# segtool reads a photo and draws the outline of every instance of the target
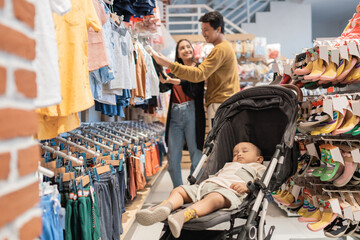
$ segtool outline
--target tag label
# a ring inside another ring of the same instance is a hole
[[[344,208],[343,207],[344,218],[347,219],[354,220],[353,211],[352,213],[352,208],[350,205],[348,206]]]
[[[339,47],[341,59],[342,58],[346,60],[349,60],[349,54],[348,56],[347,46],[343,45]]]
[[[328,48],[328,46],[320,46],[319,49],[319,57],[325,61],[327,63],[329,63]]]
[[[360,153],[359,149],[355,149],[351,151],[351,154],[354,162],[356,163],[360,163]]]
[[[344,109],[348,109],[349,108],[349,104],[347,98],[344,96],[340,96],[342,97],[333,98],[333,107],[334,111],[338,111],[342,114],[344,114]]]
[[[360,101],[354,101],[353,103],[352,101],[352,106],[353,114],[357,115],[355,116],[360,116]]]
[[[339,65],[339,61],[340,53],[339,49],[335,49],[331,50],[331,59],[329,59],[337,65],[337,66]]]
[[[341,216],[343,215],[340,207],[339,200],[335,198],[336,199],[331,199],[329,200],[332,210],[333,213],[336,213],[340,215]]]
[[[294,185],[291,192],[295,199],[295,201],[297,200],[301,189],[301,186],[295,185]]]
[[[290,76],[292,75],[292,71],[291,66],[290,64],[284,64],[284,73]]]
[[[319,204],[316,196],[314,196],[316,195],[312,196],[312,201],[314,206],[318,208],[319,208]]]
[[[276,62],[272,64],[272,68],[274,73],[280,73],[279,67],[277,62]]]
[[[320,159],[316,150],[315,144],[313,143],[309,143],[311,144],[307,144],[306,147],[307,151],[310,156],[314,156],[318,158],[319,159]]]
[[[334,147],[336,148],[330,149],[330,150],[332,158],[334,161],[339,162],[343,164],[344,164],[344,161],[339,148],[338,147]]]
[[[357,210],[353,211],[353,217],[355,221],[360,221],[360,209],[355,209]]]
[[[352,42],[348,43],[349,54],[359,57],[360,57],[359,52],[357,46],[355,42]]]
[[[332,99],[324,99],[323,102],[323,111],[329,115],[329,117],[330,115],[332,120],[333,118],[333,106]]]

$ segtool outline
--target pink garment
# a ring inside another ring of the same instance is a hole
[[[341,36],[340,35],[339,39],[345,39],[343,40],[350,39],[359,39],[360,37],[360,13],[356,13],[349,22],[350,22],[347,28],[348,29],[345,29]]]
[[[89,71],[93,71],[109,65],[109,61],[106,55],[106,52],[105,43],[102,30],[96,32],[91,28],[89,28],[88,33],[88,57]],[[92,0],[93,3],[100,21],[102,26],[107,22],[108,18],[108,16],[100,4],[98,0]]]

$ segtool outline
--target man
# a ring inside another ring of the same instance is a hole
[[[174,75],[178,78],[193,82],[200,82],[207,78],[207,89],[205,97],[205,105],[207,108],[207,116],[210,129],[212,128],[212,124],[215,113],[221,103],[225,101],[229,97],[240,90],[238,76],[236,55],[230,43],[225,40],[224,31],[224,25],[223,16],[217,12],[209,12],[202,16],[199,20],[201,22],[202,34],[207,43],[213,43],[214,48],[208,56],[198,67],[194,67],[182,65],[176,62],[174,63],[170,61],[162,55],[152,54],[156,62],[161,65],[169,68]]]

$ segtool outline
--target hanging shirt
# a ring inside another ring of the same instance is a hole
[[[34,102],[36,107],[40,108],[58,104],[61,100],[60,77],[58,61],[58,52],[56,43],[56,39],[54,23],[52,15],[52,11],[60,15],[63,15],[71,10],[71,4],[70,0],[58,1],[54,0],[35,1],[36,12],[35,21],[36,54],[35,64],[37,87],[37,97]]]
[[[66,116],[72,113],[76,113],[90,108],[94,103],[90,87],[89,79],[87,42],[88,38],[88,28],[91,27],[98,32],[102,28],[93,4],[91,0],[71,0],[72,6],[71,11],[63,16],[54,15],[54,19],[59,57],[59,64],[62,100],[58,106],[49,107],[53,109],[41,109],[41,114],[46,114],[49,112],[57,112],[57,116]]]
[[[113,43],[112,48],[113,53],[115,58],[114,65],[114,80],[108,83],[106,89],[133,89],[134,85],[133,83],[136,79],[131,79],[131,71],[135,71],[134,59],[132,55],[133,53],[133,46],[130,34],[129,33],[126,28],[122,26],[118,26],[115,22],[110,19],[112,30],[112,35],[111,39]]]
[[[131,96],[132,98],[136,97],[140,97],[144,99],[145,99],[146,76],[147,69],[146,64],[144,58],[143,52],[141,51],[137,45],[135,45],[136,63],[136,82],[137,87],[131,91]]]
[[[105,42],[102,29],[101,31],[96,32],[93,28],[89,28],[88,33],[88,53],[89,71],[93,71],[109,65],[109,61],[106,54]],[[105,12],[103,8],[100,4],[98,0],[92,0],[94,6],[102,26],[107,22],[109,17],[108,16]]]
[[[146,91],[145,97],[146,99],[150,99],[153,96],[158,96],[159,94],[159,79],[156,72],[153,62],[152,58],[148,52],[145,49],[142,44],[138,43],[139,47],[143,53],[144,55],[145,62],[147,67],[146,80],[146,86],[145,93]]]

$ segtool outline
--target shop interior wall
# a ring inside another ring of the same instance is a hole
[[[271,2],[270,8],[270,12],[262,12],[256,14],[256,23],[243,24],[242,27],[246,32],[253,34],[258,37],[267,37],[267,43],[281,43],[281,54],[288,58],[293,58],[295,53],[301,52],[302,48],[308,48],[312,47],[312,23],[311,6],[312,5],[294,2]]]
[[[307,4],[311,4],[312,12],[312,39],[328,37],[336,37],[340,35],[347,24],[349,19],[351,19],[355,11],[357,5],[360,1],[352,0],[303,0],[303,2]]]

